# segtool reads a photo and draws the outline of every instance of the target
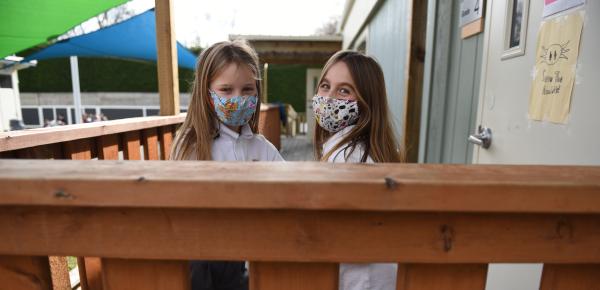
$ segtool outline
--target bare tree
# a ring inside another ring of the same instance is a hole
[[[339,21],[339,17],[332,17],[314,32],[316,33],[314,34],[323,36],[326,35],[336,35],[338,34],[337,30]]]
[[[88,32],[103,28],[120,22],[126,20],[134,15],[134,11],[130,9],[125,5],[123,5],[110,9],[72,28],[64,34],[58,37],[58,40],[75,37],[86,33],[84,27],[88,27]]]

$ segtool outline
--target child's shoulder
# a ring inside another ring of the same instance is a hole
[[[253,135],[253,139],[255,146],[263,147],[262,148],[267,151],[268,156],[268,160],[273,160],[271,161],[279,160],[283,160],[280,154],[278,149],[264,136],[261,134],[256,133]]]

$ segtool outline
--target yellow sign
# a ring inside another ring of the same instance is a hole
[[[570,109],[571,98],[576,71],[576,67],[579,51],[580,39],[583,26],[583,12],[575,12],[570,14],[542,22],[538,38],[534,76],[530,97],[529,110],[529,118],[535,120],[546,120],[556,123],[566,123]]]

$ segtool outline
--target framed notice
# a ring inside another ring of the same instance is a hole
[[[461,0],[460,21],[460,25],[462,29],[461,35],[463,39],[479,33],[483,31],[483,22],[485,0]]]
[[[543,17],[545,17],[564,11],[577,6],[581,5],[585,3],[585,0],[543,0],[544,2]]]

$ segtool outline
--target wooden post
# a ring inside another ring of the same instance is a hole
[[[179,92],[178,77],[177,50],[174,26],[172,20],[172,12],[173,8],[171,0],[155,0],[156,27],[157,41],[157,58],[158,80],[160,100],[160,114],[164,116],[169,115],[174,115],[179,114],[180,110],[179,105]]]
[[[418,162],[418,157],[420,130],[421,108],[423,85],[425,55],[427,16],[427,1],[412,1],[412,15],[410,21],[410,29],[409,31],[410,39],[408,59],[408,76],[406,79],[406,91],[404,111],[402,149],[405,150],[407,162]]]

